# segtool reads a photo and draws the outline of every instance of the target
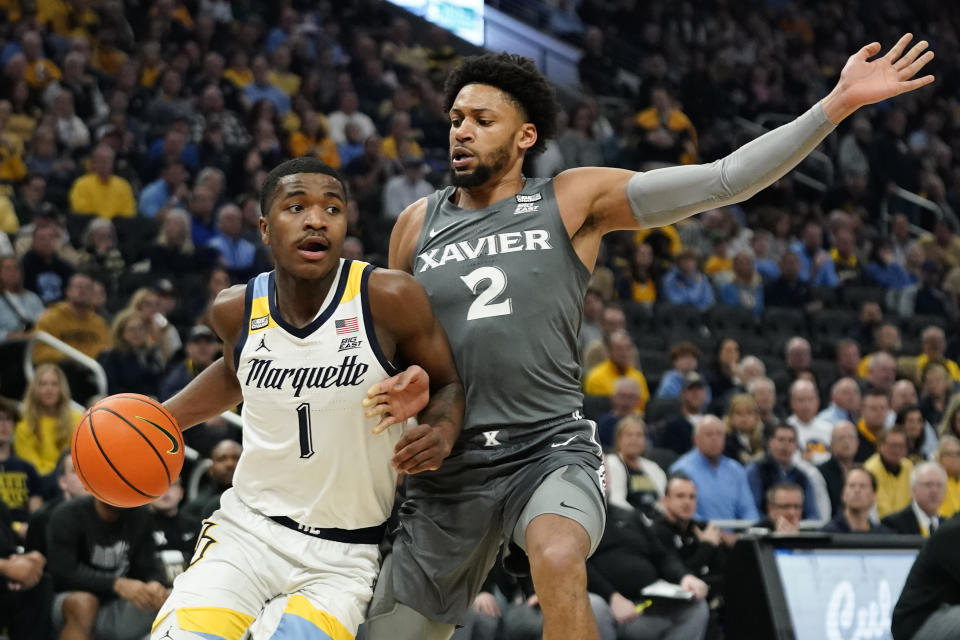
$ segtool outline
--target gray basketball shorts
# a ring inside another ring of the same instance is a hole
[[[437,622],[460,625],[495,561],[501,545],[506,545],[505,566],[515,573],[524,573],[527,566],[524,550],[526,527],[536,516],[549,513],[567,517],[580,523],[591,537],[591,554],[599,543],[605,520],[601,449],[594,438],[594,422],[568,416],[535,425],[519,425],[462,436],[439,470],[407,477],[406,498],[401,507],[389,571],[380,575],[389,585],[379,585],[368,613],[370,617],[390,611],[394,599]]]

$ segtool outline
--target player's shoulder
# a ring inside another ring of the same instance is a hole
[[[420,198],[405,208],[398,217],[395,226],[394,234],[398,231],[414,233],[419,233],[427,213],[429,196]]]
[[[221,291],[216,297],[210,309],[210,317],[213,328],[224,341],[234,343],[239,336],[241,327],[245,321],[244,314],[247,284],[238,284]]]
[[[401,306],[408,302],[411,295],[416,295],[423,292],[422,285],[410,274],[404,271],[377,267],[371,271],[368,282],[368,294],[385,303]]]

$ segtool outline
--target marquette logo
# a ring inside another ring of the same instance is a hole
[[[357,360],[357,355],[343,357],[341,364],[328,366],[288,368],[277,366],[274,360],[253,358],[250,361],[250,366],[244,386],[268,389],[279,389],[292,388],[295,392],[293,397],[299,397],[305,387],[309,389],[336,387],[355,386],[362,384],[364,376],[370,366]]]
[[[151,425],[163,433],[171,442],[171,449],[165,452],[169,454],[175,454],[179,452],[180,448],[179,442],[172,432],[166,428],[149,419],[142,416],[134,416],[134,417]]]

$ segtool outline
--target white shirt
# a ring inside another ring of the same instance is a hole
[[[797,431],[798,447],[799,451],[812,453],[812,460],[813,464],[819,464],[827,460],[830,456],[829,447],[833,429],[829,423],[816,417],[808,422],[803,422],[793,413],[786,420],[787,424],[793,426]]]

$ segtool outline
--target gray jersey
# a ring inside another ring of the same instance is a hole
[[[521,192],[479,210],[463,209],[449,202],[456,188],[450,186],[428,197],[427,211],[414,255],[413,274],[427,290],[433,309],[447,333],[466,394],[465,430],[537,423],[579,410],[582,405],[577,339],[582,316],[583,298],[591,275],[574,250],[560,216],[551,179],[528,179]]]

